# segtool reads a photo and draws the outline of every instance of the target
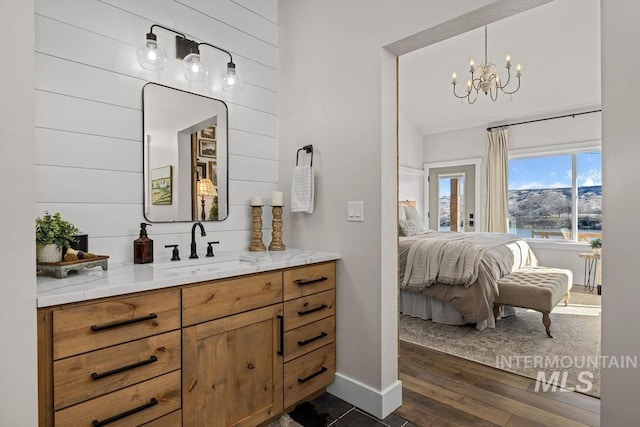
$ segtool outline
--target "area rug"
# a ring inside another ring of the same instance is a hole
[[[329,413],[321,413],[316,409],[315,405],[309,402],[304,402],[299,404],[288,414],[282,415],[279,419],[275,420],[265,427],[326,427],[329,416]]]
[[[289,415],[285,414],[286,415],[282,415],[279,419],[275,420],[266,426],[267,427],[303,427],[303,426],[292,419]]]
[[[568,307],[561,302],[551,313],[551,332],[554,338],[547,338],[539,312],[517,308],[517,315],[497,320],[495,328],[488,328],[482,331],[469,326],[445,325],[406,316],[400,316],[399,339],[534,379],[540,379],[540,389],[544,390],[543,382],[547,382],[546,389],[555,391],[554,385],[598,397],[600,393],[600,331],[601,315],[600,296],[594,294],[573,292]]]

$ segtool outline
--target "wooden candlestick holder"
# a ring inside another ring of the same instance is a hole
[[[263,251],[267,251],[262,239],[263,238],[262,225],[262,206],[252,206],[252,226],[251,243],[248,249],[250,251],[254,251],[258,252]]]
[[[272,240],[269,246],[269,251],[285,251],[285,246],[282,240],[282,214],[283,210],[282,206],[273,206],[272,209]]]

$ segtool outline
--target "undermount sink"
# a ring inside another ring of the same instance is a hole
[[[195,259],[190,259],[182,261],[173,261],[161,263],[150,264],[151,267],[169,273],[193,273],[191,274],[230,270],[235,268],[255,265],[258,261],[257,258],[244,255],[239,255],[235,256],[206,257]]]

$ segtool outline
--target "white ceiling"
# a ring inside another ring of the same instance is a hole
[[[500,95],[495,103],[481,92],[475,104],[471,105],[454,97],[452,93],[451,77],[454,70],[458,76],[457,94],[466,92],[466,83],[469,78],[469,60],[473,58],[477,66],[484,61],[484,26],[400,57],[399,74],[399,102],[401,114],[405,114],[423,135],[470,127],[492,125],[564,113],[578,112],[600,107],[600,0],[556,0],[549,3],[492,24],[488,25],[488,60],[494,63],[503,81],[506,81],[505,56],[510,53],[512,65],[512,85],[517,62],[522,64],[521,89],[513,95]]]

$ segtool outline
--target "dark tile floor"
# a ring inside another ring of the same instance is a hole
[[[311,401],[319,414],[328,413],[327,426],[336,427],[416,427],[415,425],[394,414],[389,415],[385,419],[380,420],[370,415],[341,399],[329,393],[325,393]]]

